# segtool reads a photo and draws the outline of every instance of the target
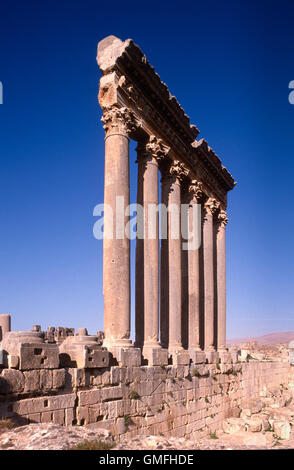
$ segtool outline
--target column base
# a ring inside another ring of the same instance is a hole
[[[219,362],[219,353],[214,350],[207,350],[206,352],[205,350],[206,359],[206,363],[211,364],[215,364]]]
[[[105,337],[103,343],[103,347],[105,347],[108,349],[115,347],[131,348],[134,347],[134,346],[131,340],[130,339],[118,338],[111,338]]]
[[[168,365],[168,353],[167,349],[165,349],[161,348],[159,344],[158,347],[144,346],[142,351],[143,359],[147,360],[149,366],[153,366]]]
[[[226,350],[224,351],[220,350],[218,351],[220,363],[225,364],[231,363],[232,361],[231,354]]]
[[[194,350],[189,350],[189,354],[191,359],[194,364],[198,364],[205,363],[206,361],[206,353],[203,351],[196,349]]]
[[[238,361],[238,348],[233,346],[229,349],[229,353],[231,357],[231,362],[233,363],[237,363]]]
[[[180,350],[174,350],[174,351],[170,353],[171,359],[172,357],[172,362],[174,366],[187,365],[191,364],[190,363],[190,357],[189,352],[182,349]]]
[[[128,348],[126,347],[112,346],[108,349],[111,353],[113,357],[117,362],[120,367],[136,367],[141,366],[142,358],[141,353],[141,349],[132,347]]]

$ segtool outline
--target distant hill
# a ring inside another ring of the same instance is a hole
[[[247,342],[251,341],[255,341],[259,344],[263,344],[264,345],[268,344],[272,345],[277,344],[288,343],[292,340],[294,340],[294,331],[289,331],[291,332],[278,332],[265,335],[256,337],[238,338],[228,339],[227,341],[228,345],[238,345],[238,344]]]

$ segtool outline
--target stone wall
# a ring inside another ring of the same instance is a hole
[[[95,369],[76,369],[68,368],[48,370],[34,370],[22,372],[14,369],[3,369],[0,375],[0,418],[17,417],[23,422],[52,422],[64,425],[76,424],[83,425],[94,423],[98,426],[110,429],[117,439],[140,435],[161,434],[171,436],[197,438],[208,435],[220,428],[223,420],[230,416],[238,416],[241,408],[250,400],[255,400],[261,396],[265,389],[293,381],[293,370],[288,362],[268,362],[251,361],[242,363],[192,364],[188,366],[153,366],[123,367],[117,366]]]

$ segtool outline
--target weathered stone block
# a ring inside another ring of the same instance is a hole
[[[143,355],[144,359],[147,359],[148,363],[149,366],[153,366],[168,365],[168,352],[166,349],[156,348],[147,348],[143,350]]]
[[[206,362],[209,364],[215,364],[219,362],[219,356],[218,352],[214,351],[205,351],[206,357]]]
[[[101,402],[102,400],[102,391],[99,389],[96,390],[82,391],[78,393],[79,406],[82,407],[88,405],[96,404]]]
[[[55,389],[59,389],[64,387],[65,385],[66,373],[65,369],[56,369],[58,370],[53,370],[53,388]]]
[[[31,370],[33,371],[28,371],[24,372],[25,381],[24,392],[32,392],[39,391],[40,389],[40,370]]]
[[[220,353],[219,351],[219,360],[221,364],[230,364],[232,362],[232,358],[230,353],[229,352],[225,352],[221,351]]]
[[[57,369],[59,365],[58,347],[56,344],[36,343],[21,343],[19,349],[19,356],[20,360],[19,367],[20,370],[45,369]]]
[[[67,408],[69,409],[65,409],[65,425],[68,426],[72,425],[74,421],[74,409],[72,408]]]
[[[53,422],[56,424],[60,425],[64,425],[65,412],[64,409],[60,409],[53,412]]]
[[[117,361],[120,367],[137,367],[141,365],[141,350],[138,348],[128,348],[118,347],[114,347],[109,349],[113,356]]]
[[[7,362],[8,368],[13,369],[18,369],[19,365],[19,357],[16,355],[7,355]]]
[[[204,351],[199,351],[191,350],[193,351],[189,351],[190,357],[192,361],[194,364],[198,364],[205,363],[206,359],[206,356]]]
[[[49,390],[53,388],[53,381],[52,370],[46,369],[44,370],[40,370],[40,389],[45,390]]]
[[[184,351],[176,353],[172,356],[173,365],[178,366],[185,365],[189,365],[190,361],[190,356],[188,352]]]
[[[50,411],[46,412],[48,411],[41,413],[41,423],[48,423],[53,422],[53,412]]]
[[[19,393],[23,391],[24,390],[25,380],[23,373],[17,370],[11,369],[4,369],[2,372],[0,379],[0,393],[3,394]]]
[[[78,335],[71,336],[67,337],[60,347],[60,363],[62,367],[92,368],[109,367],[109,352],[98,343],[97,336],[91,335],[87,335],[85,329],[80,329]]]

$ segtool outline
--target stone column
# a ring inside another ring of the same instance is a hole
[[[225,228],[228,222],[228,219],[225,211],[221,210],[218,215],[218,225],[216,245],[217,247],[217,316],[218,314],[217,344],[218,350],[222,352],[226,351],[226,259],[225,236]]]
[[[201,351],[200,344],[200,258],[199,254],[200,250],[198,246],[193,249],[188,249],[188,347],[191,358],[195,360],[195,353]],[[190,232],[194,225],[194,219],[196,215],[194,209],[196,204],[201,204],[203,197],[202,184],[193,179],[188,189],[189,193],[189,211],[188,215],[189,221],[189,230]],[[197,234],[195,232],[193,237],[197,238]],[[199,220],[200,226],[201,231],[201,220]]]
[[[185,166],[178,161],[174,161],[169,169],[169,174],[164,182],[168,187],[168,250],[169,284],[169,341],[168,350],[175,360],[177,355],[183,351],[182,342],[182,335],[181,330],[182,326],[181,315],[182,300],[181,295],[181,277],[182,273],[181,264],[182,249],[181,228],[181,181],[185,173]]]
[[[6,333],[11,331],[11,316],[8,314],[0,314],[0,340],[1,342],[4,338],[4,336]]]
[[[104,215],[103,267],[104,320],[104,326],[105,336],[104,345],[109,348],[120,347],[129,347],[133,345],[130,339],[130,241],[125,229],[129,217],[124,214],[129,203],[129,139],[128,135],[131,118],[130,111],[126,108],[113,107],[104,110],[103,121],[106,132],[105,145],[105,183],[104,202],[105,206]]]
[[[145,153],[144,164],[143,191],[144,219],[144,319],[144,335],[143,356],[150,359],[151,350],[155,348],[160,348],[159,339],[159,235],[158,196],[158,162],[155,156],[150,151]],[[153,205],[153,215],[152,212],[151,205]]]
[[[166,222],[166,235],[162,233],[160,256],[160,341],[163,348],[168,348],[169,340],[169,267],[168,244],[168,218],[166,214],[166,221],[165,220],[165,215],[162,211],[162,215],[161,219],[162,225]],[[161,201],[162,207],[168,207],[169,192],[170,186],[170,178],[166,176],[165,169],[161,169],[162,176],[161,183]]]
[[[141,232],[144,232],[144,214],[138,206],[137,211],[137,229],[136,250],[135,273],[135,346],[142,349],[144,341],[144,264],[144,233],[140,233],[139,233],[138,227]],[[137,204],[143,207],[143,178],[145,165],[144,161],[145,143],[139,142],[136,149],[137,153],[138,173],[137,200]]]
[[[204,348],[207,352],[211,352],[215,351],[214,340],[214,213],[218,210],[219,204],[215,199],[209,198],[204,206],[203,233],[203,254],[204,276]]]

